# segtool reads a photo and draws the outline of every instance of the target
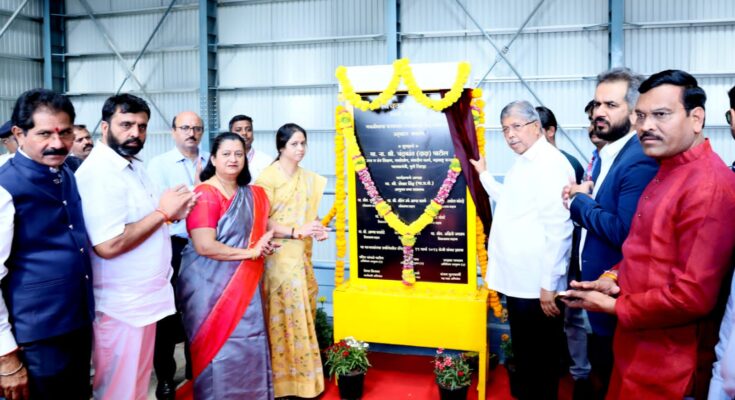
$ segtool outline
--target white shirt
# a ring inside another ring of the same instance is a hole
[[[607,144],[599,151],[600,163],[600,172],[598,176],[593,189],[592,198],[595,198],[606,177],[610,170],[615,159],[624,146],[637,134],[633,130],[618,140]],[[586,242],[587,230],[582,227],[581,232],[579,250],[579,260],[580,272],[583,268],[582,257],[582,251]]]
[[[14,221],[15,211],[12,197],[8,191],[0,185],[0,281],[7,275],[8,270],[5,264],[10,255],[14,234]],[[9,313],[0,289],[0,355],[5,355],[15,350],[17,347],[8,319]],[[28,158],[22,150],[18,149],[17,153]],[[16,154],[12,152],[3,162],[3,163]],[[54,168],[50,168],[53,173],[59,171]]]
[[[735,277],[733,277],[725,313],[723,317],[719,333],[719,341],[715,348],[716,357],[717,361],[713,365],[712,375],[709,392],[708,400],[722,400],[735,398]]]
[[[192,191],[197,178],[196,175],[196,163],[184,156],[175,146],[172,150],[152,158],[148,163],[147,172],[152,182],[156,185],[157,192],[159,195],[167,189],[184,183]],[[171,224],[169,227],[170,234],[184,238],[188,237],[185,221],[184,220]],[[209,153],[199,151],[199,160],[203,169],[209,160]]]
[[[518,157],[506,176],[503,184],[497,182],[487,170],[480,175],[480,180],[490,196],[497,203],[491,228],[488,248],[489,262],[486,279],[488,287],[511,297],[535,299],[540,297],[540,290],[557,291],[565,289],[573,226],[569,214],[560,198],[563,189],[574,176],[574,171],[564,155],[541,137],[525,153]]]
[[[175,312],[174,297],[170,279],[173,273],[171,265],[171,243],[167,226],[163,225],[137,247],[112,259],[103,259],[92,251],[91,260],[94,277],[94,292],[96,309],[114,318],[133,326],[140,327],[153,323]],[[103,143],[97,142],[91,153],[75,174],[82,203],[86,227],[92,246],[97,246],[122,234],[126,225],[138,222],[156,209],[159,197],[154,186],[147,176],[140,161],[129,162]]]
[[[251,177],[251,183],[254,183],[259,176],[261,172],[273,162],[274,158],[266,154],[251,147],[251,149],[248,153],[248,166]]]
[[[0,186],[0,281],[7,275],[8,270],[5,264],[10,255],[14,232],[14,219],[15,211],[12,197],[4,188]],[[0,290],[0,355],[5,355],[15,350],[17,347],[8,319],[9,313]]]
[[[6,163],[9,159],[13,157],[15,153],[7,153],[0,155],[0,166],[1,166]]]

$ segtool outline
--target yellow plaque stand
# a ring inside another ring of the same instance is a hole
[[[334,327],[335,341],[350,336],[366,342],[472,351],[479,353],[478,398],[485,399],[485,386],[488,361],[487,354],[487,290],[476,287],[475,208],[468,190],[465,197],[467,217],[467,276],[469,282],[462,284],[419,282],[412,286],[406,286],[401,281],[359,278],[357,270],[358,258],[355,187],[356,183],[354,169],[351,162],[347,162],[350,253],[350,279],[336,288],[333,293]],[[454,77],[455,63],[446,69],[452,73],[437,73],[436,68],[427,65],[425,71],[434,76]],[[422,69],[417,65],[414,69],[419,83]],[[357,75],[366,74],[365,67],[359,67]],[[433,87],[440,90],[450,85]],[[392,267],[402,268],[400,264]]]

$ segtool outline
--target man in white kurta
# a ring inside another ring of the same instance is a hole
[[[143,148],[150,111],[143,100],[131,95],[124,94],[109,98],[103,107],[102,138],[76,173],[87,231],[94,250],[91,256],[94,279],[94,295],[96,303],[96,317],[93,327],[95,336],[93,358],[95,368],[94,399],[146,399],[151,372],[157,321],[175,312],[173,289],[171,285],[171,243],[166,222],[185,217],[194,199],[193,194],[184,186],[164,192],[160,197],[146,174],[142,163],[134,156]]]
[[[486,279],[488,287],[504,294],[506,298],[514,353],[522,390],[520,399],[557,399],[559,355],[558,337],[562,334],[562,316],[555,302],[556,292],[566,289],[566,277],[571,245],[572,225],[569,213],[559,198],[563,187],[574,179],[574,171],[562,153],[548,143],[542,133],[538,114],[530,102],[521,101],[508,104],[501,113],[501,123],[504,136],[511,149],[519,155],[501,184],[486,169],[485,160],[471,161],[480,175],[480,180],[496,206],[488,246],[489,263]]]

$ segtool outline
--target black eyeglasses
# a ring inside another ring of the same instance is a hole
[[[191,131],[192,131],[198,134],[203,132],[203,127],[201,126],[192,126],[184,125],[182,126],[181,126],[176,127],[182,131],[182,132],[187,133]]]
[[[728,124],[731,125],[732,125],[732,114],[731,116],[732,109],[725,112],[725,118]]]

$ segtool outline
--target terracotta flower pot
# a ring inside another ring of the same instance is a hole
[[[338,379],[337,382],[341,400],[359,400],[363,394],[365,372],[353,372],[347,375],[338,375]]]
[[[439,389],[440,400],[466,400],[468,393],[469,386],[464,386],[454,389],[446,388],[440,385],[437,385]]]

